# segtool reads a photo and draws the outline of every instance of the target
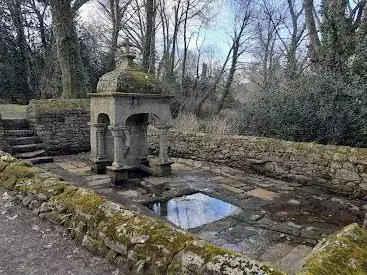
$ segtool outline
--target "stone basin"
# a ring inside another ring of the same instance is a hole
[[[190,229],[222,219],[231,215],[240,213],[241,209],[238,207],[200,192],[198,192],[190,195],[177,197],[162,201],[152,202],[147,205],[154,213],[166,219],[181,228],[186,229]]]

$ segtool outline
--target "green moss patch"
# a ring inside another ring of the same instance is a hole
[[[85,213],[90,215],[94,215],[97,211],[99,206],[103,204],[106,200],[106,199],[96,194],[83,189],[79,189],[75,187],[69,186],[65,188],[64,192],[54,197],[53,199],[55,202],[64,206],[67,208],[68,212],[74,212],[77,210]]]
[[[363,229],[356,224],[351,224],[339,232],[329,237],[323,242],[319,243],[310,256],[303,268],[300,274],[311,275],[348,274],[353,275],[351,274],[358,275],[367,274],[367,230]]]
[[[157,83],[157,81],[153,75],[149,74],[139,71],[129,71],[130,76],[131,76],[137,85],[146,86],[146,85],[155,84]]]
[[[52,177],[45,180],[40,179],[39,177],[35,177],[28,180],[24,182],[24,184],[17,186],[16,189],[24,193],[40,194],[44,194],[48,199],[52,197],[60,194],[64,192],[64,191],[68,185],[65,183],[56,178],[52,178]]]
[[[10,164],[4,169],[3,170],[0,175],[0,186],[10,190],[13,190],[16,184],[19,180],[22,180],[28,178],[33,178],[35,174],[35,170],[33,168],[26,166],[24,166],[22,162],[15,162]]]
[[[90,100],[84,99],[48,99],[46,100],[31,100],[30,104],[29,105],[29,109],[38,112],[50,112],[55,111],[59,112],[61,110],[83,110],[88,111],[90,107]]]

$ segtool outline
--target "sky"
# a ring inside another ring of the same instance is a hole
[[[224,2],[229,0],[218,0],[216,9],[218,12],[215,17],[210,23],[209,26],[201,29],[199,41],[200,39],[204,46],[205,45],[214,47],[216,51],[216,55],[224,58],[229,48],[227,37],[228,28],[229,24],[228,23],[232,16],[231,12],[226,2]],[[102,19],[102,16],[98,12],[98,4],[95,0],[91,0],[81,8],[80,13],[81,20],[87,23],[93,23],[95,19],[97,21]],[[189,28],[189,32],[197,32],[199,26],[195,25]],[[195,46],[195,41],[192,41],[191,46],[193,49]]]

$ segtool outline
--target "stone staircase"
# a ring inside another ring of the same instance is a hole
[[[3,125],[5,132],[5,138],[7,146],[7,151],[13,155],[18,158],[27,160],[33,164],[37,164],[53,162],[53,157],[48,156],[44,145],[40,139],[35,133],[26,119],[3,119]]]

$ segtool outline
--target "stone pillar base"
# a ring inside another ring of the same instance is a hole
[[[113,184],[119,186],[126,184],[129,177],[128,169],[126,168],[116,168],[111,166],[107,166],[106,169],[107,173],[111,178],[112,185]]]
[[[94,173],[99,174],[105,174],[106,172],[106,167],[111,165],[112,163],[112,161],[106,160],[93,160],[93,163],[91,167],[91,171]]]
[[[172,175],[172,171],[171,164],[172,166],[173,162],[166,162],[162,163],[158,162],[150,162],[150,170],[154,176],[160,177],[164,177]]]

